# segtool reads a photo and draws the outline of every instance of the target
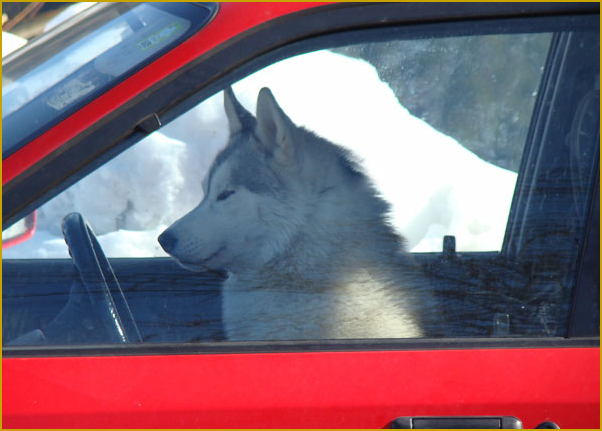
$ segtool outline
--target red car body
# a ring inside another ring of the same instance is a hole
[[[330,346],[290,352],[262,351],[261,347],[244,353],[167,349],[161,354],[126,350],[123,355],[98,351],[40,357],[32,354],[3,358],[3,426],[9,428],[139,428],[221,428],[310,428],[314,427],[373,428],[388,427],[396,417],[448,417],[511,416],[519,418],[526,429],[551,420],[562,428],[598,428],[600,423],[600,347],[585,346],[576,339],[547,340],[526,340],[515,345],[490,340],[481,342],[410,341],[395,345],[374,343],[352,349]],[[232,44],[257,28],[292,14],[312,16],[314,11],[328,6],[311,3],[223,3],[213,20],[196,34],[48,130],[2,161],[2,177],[4,187],[35,169],[48,156],[129,101],[180,69],[224,45]]]
[[[110,428],[118,426],[126,428],[298,428],[385,428],[398,416],[514,416],[521,419],[526,429],[547,421],[578,428],[589,428],[599,420],[599,349],[566,348],[504,349],[487,349],[285,353],[208,355],[184,355],[3,359],[3,422],[5,427],[41,428],[58,426],[72,428]]]

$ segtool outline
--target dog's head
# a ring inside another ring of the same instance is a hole
[[[236,100],[231,88],[224,91],[224,105],[230,127],[230,138],[227,146],[216,158],[203,181],[204,197],[200,204],[189,213],[174,223],[157,238],[163,249],[185,267],[192,270],[215,269],[225,269],[234,272],[263,265],[287,247],[296,232],[296,227],[300,222],[291,192],[299,187],[296,138],[300,130],[280,108],[269,89],[263,87],[258,96],[256,118]]]

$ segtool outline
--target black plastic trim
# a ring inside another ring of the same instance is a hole
[[[568,337],[590,336],[599,335],[600,331],[600,183],[600,171],[598,166],[596,177],[596,184],[592,201],[590,207],[584,242],[579,260],[580,264],[576,286],[572,301],[571,319],[569,323]]]
[[[59,346],[49,347],[33,346],[3,347],[3,358],[58,357],[115,356],[183,355],[216,354],[290,353],[319,352],[393,351],[446,350],[520,349],[575,348],[600,348],[600,339],[592,338],[492,338],[440,339],[395,339],[349,340],[293,341],[217,342],[181,344],[183,343],[111,345],[69,346]]]
[[[419,416],[417,417],[400,417],[391,422],[391,429],[523,429],[522,421],[515,417],[511,416]]]

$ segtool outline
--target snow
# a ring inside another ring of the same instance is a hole
[[[16,50],[27,43],[27,39],[25,39],[14,34],[3,31],[2,34],[2,57],[4,57]]]
[[[44,28],[45,33],[68,19],[82,12],[97,3],[95,2],[79,2],[69,6],[47,22]]]
[[[68,50],[61,51],[44,62],[25,73],[17,81],[3,83],[2,93],[3,101],[3,118],[14,112],[49,88],[67,77],[88,62],[96,58],[120,42],[129,31],[125,26],[113,26],[107,23],[103,28],[95,30],[86,39],[75,41]],[[94,88],[89,82],[72,81],[73,91],[77,90],[76,94],[85,94]],[[49,104],[52,108],[60,109],[64,106],[60,100]]]
[[[442,235],[455,235],[458,251],[496,251],[501,247],[517,175],[482,160],[452,138],[441,133],[403,108],[388,85],[380,80],[374,67],[367,62],[326,51],[319,51],[288,59],[265,68],[234,84],[233,89],[244,106],[254,113],[257,94],[262,86],[270,87],[279,103],[293,121],[336,143],[350,148],[356,155],[384,198],[392,204],[391,222],[408,240],[409,248],[415,252],[442,251]],[[29,257],[68,257],[67,251],[60,237],[60,221],[67,212],[78,211],[88,219],[99,236],[99,240],[108,256],[165,256],[155,239],[163,229],[195,206],[202,197],[201,181],[213,158],[226,143],[227,129],[222,93],[218,93],[170,124],[161,129],[52,200],[39,210],[38,229],[33,239],[3,252],[4,258]]]

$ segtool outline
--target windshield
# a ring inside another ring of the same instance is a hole
[[[211,18],[214,8],[206,5],[151,3],[100,3],[59,27],[43,35],[29,45],[4,59],[2,73],[3,158],[15,151],[24,143],[43,132],[99,94],[107,90],[197,30]]]

